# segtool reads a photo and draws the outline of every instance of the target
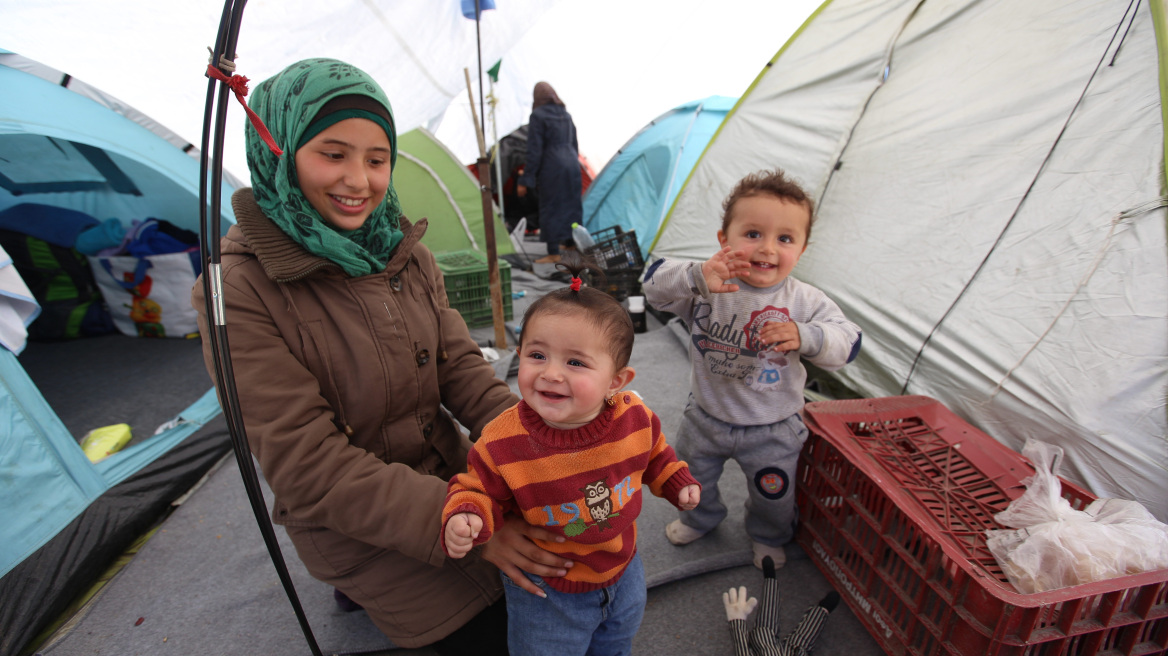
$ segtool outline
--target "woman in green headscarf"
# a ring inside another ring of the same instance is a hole
[[[273,521],[283,525],[311,575],[334,586],[341,607],[361,606],[394,643],[407,648],[432,644],[440,654],[506,653],[506,623],[499,569],[524,582],[519,569],[543,576],[561,576],[571,564],[535,546],[528,538],[549,539],[551,534],[513,518],[480,556],[448,561],[442,551],[439,523],[449,477],[465,470],[468,441],[455,420],[476,440],[484,425],[518,400],[483,358],[459,313],[449,307],[442,276],[432,253],[419,242],[427,227],[425,218],[412,223],[403,216],[391,178],[398,150],[392,109],[379,85],[358,68],[332,59],[310,59],[295,64],[257,86],[249,103],[283,153],[276,153],[250,124],[246,129],[247,155],[253,188],[237,191],[232,200],[237,222],[222,240],[223,299],[233,368],[248,441],[274,494]],[[209,333],[201,281],[191,295],[204,336]],[[212,367],[209,343],[204,341],[205,360]]]

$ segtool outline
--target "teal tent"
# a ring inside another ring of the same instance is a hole
[[[613,226],[620,226],[623,231],[636,230],[643,257],[647,255],[650,242],[697,160],[738,99],[719,96],[713,96],[683,104],[658,117],[636,133],[605,166],[588,189],[583,202],[583,225],[592,233]]]
[[[150,215],[164,218],[185,229],[198,231],[198,193],[198,152],[195,147],[122,102],[66,74],[0,48],[0,112],[0,210],[22,203],[41,203],[82,211],[99,219],[114,217],[138,218]],[[223,202],[224,219],[233,223],[228,195],[242,184],[227,173]]]
[[[144,427],[147,437],[94,465],[78,445],[82,435],[72,434],[13,352],[0,348],[0,498],[5,502],[0,523],[0,643],[0,654],[13,653],[50,619],[55,616],[141,533],[150,527],[175,497],[186,491],[230,447],[225,437],[199,430],[220,412],[213,390],[200,392],[188,399],[166,399],[178,403],[173,419],[160,427]],[[199,230],[199,154],[196,148],[121,102],[65,74],[5,50],[0,52],[0,211],[25,203],[54,206],[84,212],[99,220],[117,218],[128,226],[134,219],[165,218],[180,228]],[[129,375],[107,370],[105,378],[72,381],[80,388],[97,388],[133,377],[132,367],[157,368],[167,365],[146,355],[128,358]],[[240,183],[229,177],[224,184],[222,215],[224,229],[234,221],[227,197]],[[42,343],[43,348],[76,348],[84,339],[62,344]],[[165,405],[159,399],[137,398],[136,405]],[[115,336],[139,347],[147,341]]]

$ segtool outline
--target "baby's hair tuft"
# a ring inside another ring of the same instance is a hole
[[[627,365],[630,359],[634,337],[632,321],[624,307],[611,296],[593,287],[582,284],[575,291],[571,285],[551,292],[536,300],[526,311],[523,320],[524,329],[520,331],[519,344],[521,349],[526,328],[534,318],[547,314],[579,314],[602,331],[609,341],[609,352],[618,371]],[[604,283],[604,271],[593,261],[580,255],[575,250],[564,250],[557,268],[584,283],[594,280],[598,283]]]

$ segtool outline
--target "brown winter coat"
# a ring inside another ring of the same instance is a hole
[[[469,443],[453,422],[451,414],[477,438],[484,425],[518,400],[483,358],[460,315],[448,306],[443,279],[432,253],[419,242],[428,223],[402,221],[404,236],[384,272],[351,279],[336,264],[306,252],[263,215],[249,189],[239,190],[232,199],[237,222],[222,240],[223,299],[232,365],[248,441],[274,494],[273,520],[286,527],[300,557],[314,577],[338,587],[366,609],[380,628],[400,647],[427,645],[461,626],[502,594],[498,571],[475,554],[457,561],[444,558],[439,529],[447,478],[464,470]],[[191,295],[203,335],[208,335],[201,281]],[[211,349],[205,339],[203,355],[212,370]]]

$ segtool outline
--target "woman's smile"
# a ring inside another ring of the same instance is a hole
[[[341,206],[343,211],[348,211],[359,212],[364,206],[367,199],[359,198],[354,198],[335,195],[329,195],[335,202]]]

